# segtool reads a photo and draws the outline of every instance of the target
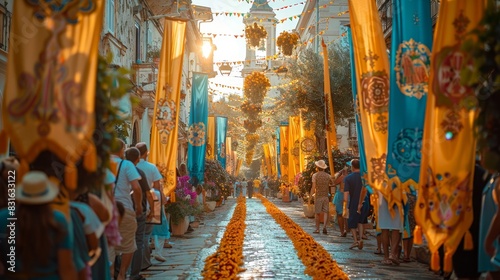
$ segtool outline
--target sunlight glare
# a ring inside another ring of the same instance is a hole
[[[202,54],[204,58],[208,58],[210,56],[212,49],[211,43],[208,41],[204,41],[202,47]]]

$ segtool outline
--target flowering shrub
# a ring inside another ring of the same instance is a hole
[[[254,21],[253,25],[248,25],[245,29],[245,36],[248,44],[252,46],[253,47],[258,47],[260,44],[261,40],[267,37],[267,32],[264,27],[259,25],[255,22]]]
[[[278,37],[277,41],[277,45],[280,49],[284,56],[291,56],[294,49],[298,43],[299,37],[296,33],[290,33],[286,31],[283,31]]]
[[[185,176],[179,177],[178,181],[179,181],[175,191],[176,195],[176,200],[179,201],[181,200],[188,201],[190,205],[194,205],[195,204],[197,195],[196,191],[192,191],[192,186],[189,181],[190,180],[190,176]]]

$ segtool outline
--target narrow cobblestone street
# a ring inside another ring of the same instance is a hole
[[[247,199],[247,211],[245,237],[243,250],[245,271],[238,275],[243,279],[260,279],[264,278],[285,279],[312,279],[304,273],[305,267],[299,259],[291,241],[282,229],[267,212],[265,208],[259,199]],[[314,230],[314,220],[305,218],[302,209],[302,205],[297,201],[285,203],[277,199],[270,199],[277,206],[296,223],[298,224],[329,252],[343,270],[352,279],[441,279],[428,270],[428,266],[417,262],[406,263],[396,266],[384,266],[380,264],[383,257],[374,254],[376,247],[376,239],[371,235],[366,242],[363,250],[348,250],[352,240],[349,236],[345,238],[339,237],[339,232],[330,226],[328,230],[328,235],[320,234],[311,234]],[[153,266],[143,273],[145,277],[152,280],[161,279],[202,279],[201,275],[206,257],[215,252],[224,233],[225,228],[232,216],[236,202],[234,198],[229,198],[224,205],[209,213],[205,213],[203,221],[195,231],[180,237],[171,237],[173,248],[164,250],[167,261],[162,264],[153,259]]]

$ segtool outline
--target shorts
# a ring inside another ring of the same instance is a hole
[[[321,212],[328,213],[329,213],[329,201],[328,197],[316,197],[315,200],[314,207],[315,205],[315,214],[320,214]]]
[[[119,231],[122,238],[121,243],[115,247],[116,254],[123,254],[134,253],[137,248],[135,240],[135,237],[137,229],[137,224],[135,211],[129,209],[125,209],[125,213],[119,227]]]

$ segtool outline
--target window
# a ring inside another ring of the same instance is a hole
[[[114,34],[115,28],[115,0],[107,0],[106,16],[107,28],[108,32]]]
[[[135,48],[135,57],[136,63],[141,63],[141,42],[140,29],[140,25],[137,21],[135,24],[135,37],[136,41]]]

